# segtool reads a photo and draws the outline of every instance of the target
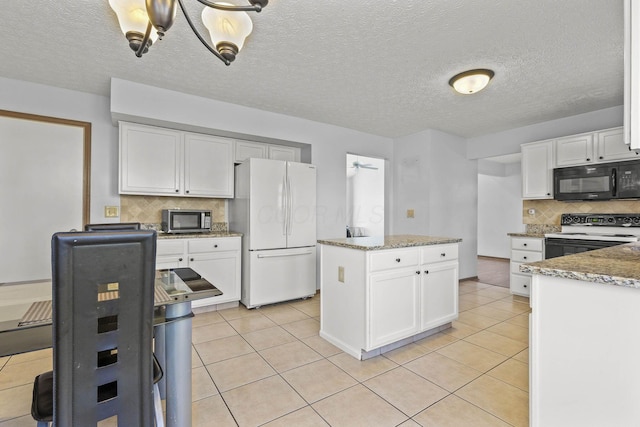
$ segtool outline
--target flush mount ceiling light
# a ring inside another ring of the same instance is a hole
[[[486,87],[494,75],[494,71],[487,69],[475,69],[460,73],[452,77],[449,81],[449,85],[453,87],[458,92],[462,94],[472,94],[480,91]]]
[[[202,0],[196,0],[205,6],[201,16],[204,26],[208,29],[213,46],[209,44],[195,27],[185,8],[182,0],[109,0],[109,4],[116,14],[122,31],[129,42],[129,46],[135,53],[137,57],[141,57],[157,40],[162,38],[172,25],[175,19],[178,3],[190,28],[207,49],[227,65],[234,61],[236,56],[243,46],[245,38],[251,33],[253,26],[247,11],[259,12],[268,4],[268,0],[248,0],[249,6],[237,6],[227,3]]]

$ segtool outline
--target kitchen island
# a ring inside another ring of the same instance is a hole
[[[458,244],[462,239],[455,238],[409,235],[397,235],[381,237],[360,237],[318,240],[320,249],[321,317],[320,336],[354,357],[363,360],[436,333],[449,327],[458,316]]]
[[[530,426],[581,426],[592,425],[623,426],[638,425],[640,410],[637,399],[640,394],[640,344],[638,328],[640,324],[640,242],[621,245],[522,265],[521,271],[533,274],[532,283],[530,329]]]

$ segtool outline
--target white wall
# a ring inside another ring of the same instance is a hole
[[[525,227],[522,221],[521,176],[521,168],[520,163],[507,164],[507,165],[495,162],[479,161],[478,188],[478,255],[505,258],[510,258],[509,238],[507,233],[524,231]]]
[[[422,234],[438,236],[463,238],[460,248],[460,278],[477,276],[477,161],[466,159],[466,139],[434,130],[429,130],[420,133],[397,139],[394,148],[394,162],[396,166],[394,173],[394,209],[393,234]],[[414,209],[415,218],[406,218],[406,209]]]
[[[119,206],[119,197],[117,187],[117,158],[118,136],[117,129],[112,126],[109,108],[109,99],[105,97],[10,79],[0,78],[0,109],[87,122],[91,123],[91,139],[92,143],[91,154],[91,200],[90,221],[95,223],[113,221],[104,217],[104,206],[111,205]],[[46,219],[46,212],[42,212],[43,218]],[[34,153],[34,161],[38,154]]]

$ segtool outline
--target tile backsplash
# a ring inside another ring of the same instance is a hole
[[[139,222],[145,224],[159,224],[161,221],[161,209],[206,209],[212,211],[212,223],[226,223],[225,205],[226,199],[198,198],[155,196],[147,196],[121,195],[120,199],[121,211],[121,222]]]
[[[553,200],[523,200],[523,223],[527,225],[532,224],[560,225],[561,214],[566,213],[640,213],[640,200],[593,201],[565,202]],[[528,213],[529,209],[535,209],[535,214],[531,215]]]

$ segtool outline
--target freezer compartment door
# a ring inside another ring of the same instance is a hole
[[[248,255],[249,267],[249,280],[244,280],[242,292],[242,303],[249,308],[284,301],[311,296],[316,293],[316,246],[303,248],[257,251],[249,251]]]
[[[287,162],[287,201],[288,205],[287,216],[287,247],[291,248],[296,247],[311,246],[315,246],[316,242],[316,168],[314,165],[294,162]]]

